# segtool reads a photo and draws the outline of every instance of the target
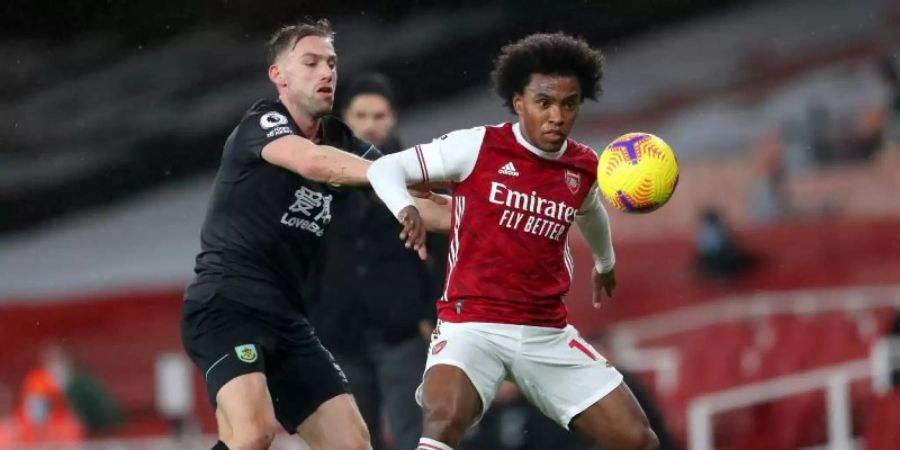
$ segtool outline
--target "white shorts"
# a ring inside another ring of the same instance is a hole
[[[497,390],[504,379],[514,382],[526,398],[544,414],[567,429],[573,418],[616,388],[622,381],[622,375],[569,325],[562,329],[556,328],[474,322],[466,323],[440,322],[432,339],[425,371],[436,365],[444,364],[458,367],[464,371],[480,395],[483,407],[479,419],[491,404]],[[415,399],[421,406],[423,386],[419,385]]]

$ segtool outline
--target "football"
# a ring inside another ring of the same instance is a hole
[[[602,195],[614,208],[629,213],[647,213],[662,207],[673,195],[679,179],[679,167],[674,153],[666,142],[653,134],[637,132],[622,135],[611,142],[599,156],[597,180]]]

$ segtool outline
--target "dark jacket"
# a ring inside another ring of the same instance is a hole
[[[335,353],[345,354],[360,350],[367,339],[377,339],[390,343],[398,342],[418,335],[418,322],[423,319],[433,321],[435,314],[434,302],[442,293],[446,255],[446,237],[429,234],[429,261],[423,263],[415,253],[405,248],[399,239],[400,225],[392,214],[370,190],[354,189],[348,198],[332,212],[332,221],[318,266],[315,295],[310,310],[310,319],[324,345]],[[380,148],[385,155],[402,149],[398,140],[393,139]]]

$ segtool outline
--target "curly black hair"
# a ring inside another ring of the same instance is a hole
[[[559,32],[532,34],[503,47],[495,61],[491,76],[495,92],[504,100],[504,104],[515,114],[512,103],[513,95],[522,94],[533,73],[552,75],[575,76],[580,84],[582,95],[581,100],[588,98],[595,100],[602,92],[600,84],[603,74],[604,56],[598,49],[593,48],[583,39]]]

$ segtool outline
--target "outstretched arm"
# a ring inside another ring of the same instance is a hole
[[[426,231],[448,232],[450,227],[450,204],[446,196],[439,196],[438,201],[432,199],[414,198],[406,186],[421,184],[424,180],[418,168],[409,168],[404,161],[408,150],[383,157],[371,165],[368,174],[372,188],[403,226],[400,236],[407,248],[417,251],[423,260],[428,256],[425,244]],[[439,194],[429,194],[435,196]]]
[[[423,257],[426,228],[431,230],[450,231],[450,204],[428,203],[415,200],[408,190],[407,186],[448,182],[461,182],[472,172],[485,132],[483,127],[450,133],[428,144],[419,145],[401,152],[386,156],[373,163],[368,173],[372,188],[403,225],[401,237],[406,243],[407,247],[417,250]]]
[[[616,260],[612,242],[610,225],[608,215],[599,198],[595,186],[588,195],[583,204],[581,209],[576,217],[576,222],[591,249],[595,265],[592,278],[594,287],[593,301],[595,309],[600,306],[601,298],[601,292],[605,291],[607,296],[611,297],[616,284],[615,273],[614,269]]]
[[[365,159],[331,146],[317,145],[305,138],[297,135],[289,135],[270,142],[263,147],[262,152],[263,159],[270,163],[284,168],[314,181],[336,185],[368,185],[366,173],[371,163]]]

